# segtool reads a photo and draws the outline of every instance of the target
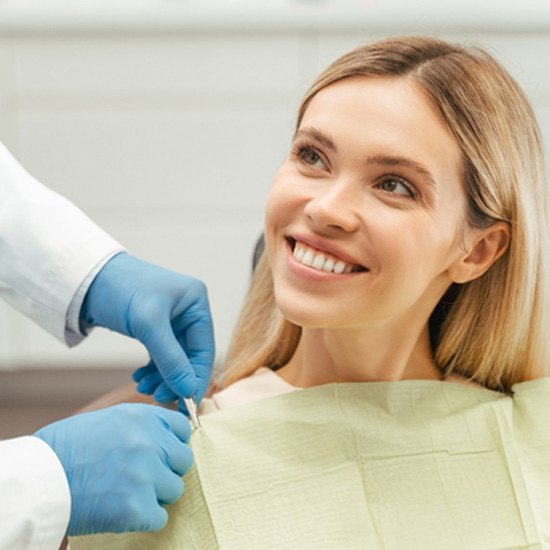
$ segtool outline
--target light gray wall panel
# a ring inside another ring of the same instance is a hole
[[[276,169],[288,151],[298,101],[315,76],[338,56],[358,44],[388,35],[390,27],[348,25],[342,20],[332,31],[326,23],[322,29],[275,26],[269,32],[208,30],[100,32],[97,28],[88,32],[31,30],[0,32],[0,137],[35,176],[76,203],[138,256],[205,280],[208,286],[216,325],[219,357],[223,357],[248,283],[252,248],[262,226],[263,205]],[[100,330],[76,349],[69,351],[27,320],[0,303],[0,369],[41,364],[69,368],[79,363],[96,366],[138,365],[147,359],[139,344]],[[491,48],[525,88],[541,124],[548,154],[550,150],[550,73],[545,66],[550,54],[550,35],[508,25],[508,31],[457,31],[451,24],[430,27],[430,33],[454,40],[475,43]],[[396,25],[395,34],[418,32],[418,25]]]

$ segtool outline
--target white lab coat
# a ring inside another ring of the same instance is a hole
[[[68,345],[74,345],[84,337],[77,330],[67,325],[67,313],[74,297],[84,295],[83,285],[89,284],[89,274],[95,272],[106,260],[123,248],[70,202],[45,187],[28,174],[0,143],[0,297],[25,314]],[[57,457],[48,445],[38,438],[28,436],[0,442],[0,549],[57,549],[66,531],[70,512],[70,494],[65,474]]]

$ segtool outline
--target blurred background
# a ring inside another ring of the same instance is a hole
[[[397,34],[425,34],[484,46],[496,55],[524,87],[536,111],[550,154],[550,4],[547,0],[412,2],[405,0],[41,0],[0,0],[0,138],[32,175],[71,200],[137,256],[204,280],[208,284],[217,333],[218,363],[222,362],[249,278],[253,246],[262,228],[263,204],[273,176],[289,147],[297,105],[312,79],[336,57],[362,42]],[[70,350],[0,302],[0,438],[26,432],[63,415],[105,391],[129,381],[129,374],[148,359],[138,343],[99,329],[77,348]]]

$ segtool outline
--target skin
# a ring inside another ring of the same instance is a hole
[[[266,207],[265,224],[266,246],[273,274],[276,302],[286,318],[303,327],[302,337],[292,360],[276,372],[291,384],[301,387],[344,381],[385,381],[407,379],[440,379],[441,373],[432,360],[427,324],[430,314],[451,282],[463,283],[482,275],[505,250],[509,238],[507,225],[499,223],[483,231],[468,227],[465,220],[466,198],[462,182],[463,159],[458,145],[417,86],[406,78],[356,77],[344,79],[321,90],[310,103],[293,142],[292,151],[278,171]],[[296,243],[336,260],[341,259],[354,266],[352,273],[328,273],[300,263],[291,254]]]

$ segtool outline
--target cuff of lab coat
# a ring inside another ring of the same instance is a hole
[[[108,255],[94,267],[83,281],[72,299],[67,312],[65,330],[65,340],[69,347],[75,346],[91,332],[92,327],[87,328],[85,332],[82,331],[80,320],[80,314],[86,294],[96,276],[113,257],[125,250],[116,250]]]
[[[61,464],[53,451],[44,441],[32,436],[26,436],[0,442],[0,459],[3,471],[0,475],[1,498],[0,503],[0,516],[2,520],[1,547],[8,548],[34,549],[39,548],[58,548],[68,527],[71,506],[69,488],[66,476]]]

